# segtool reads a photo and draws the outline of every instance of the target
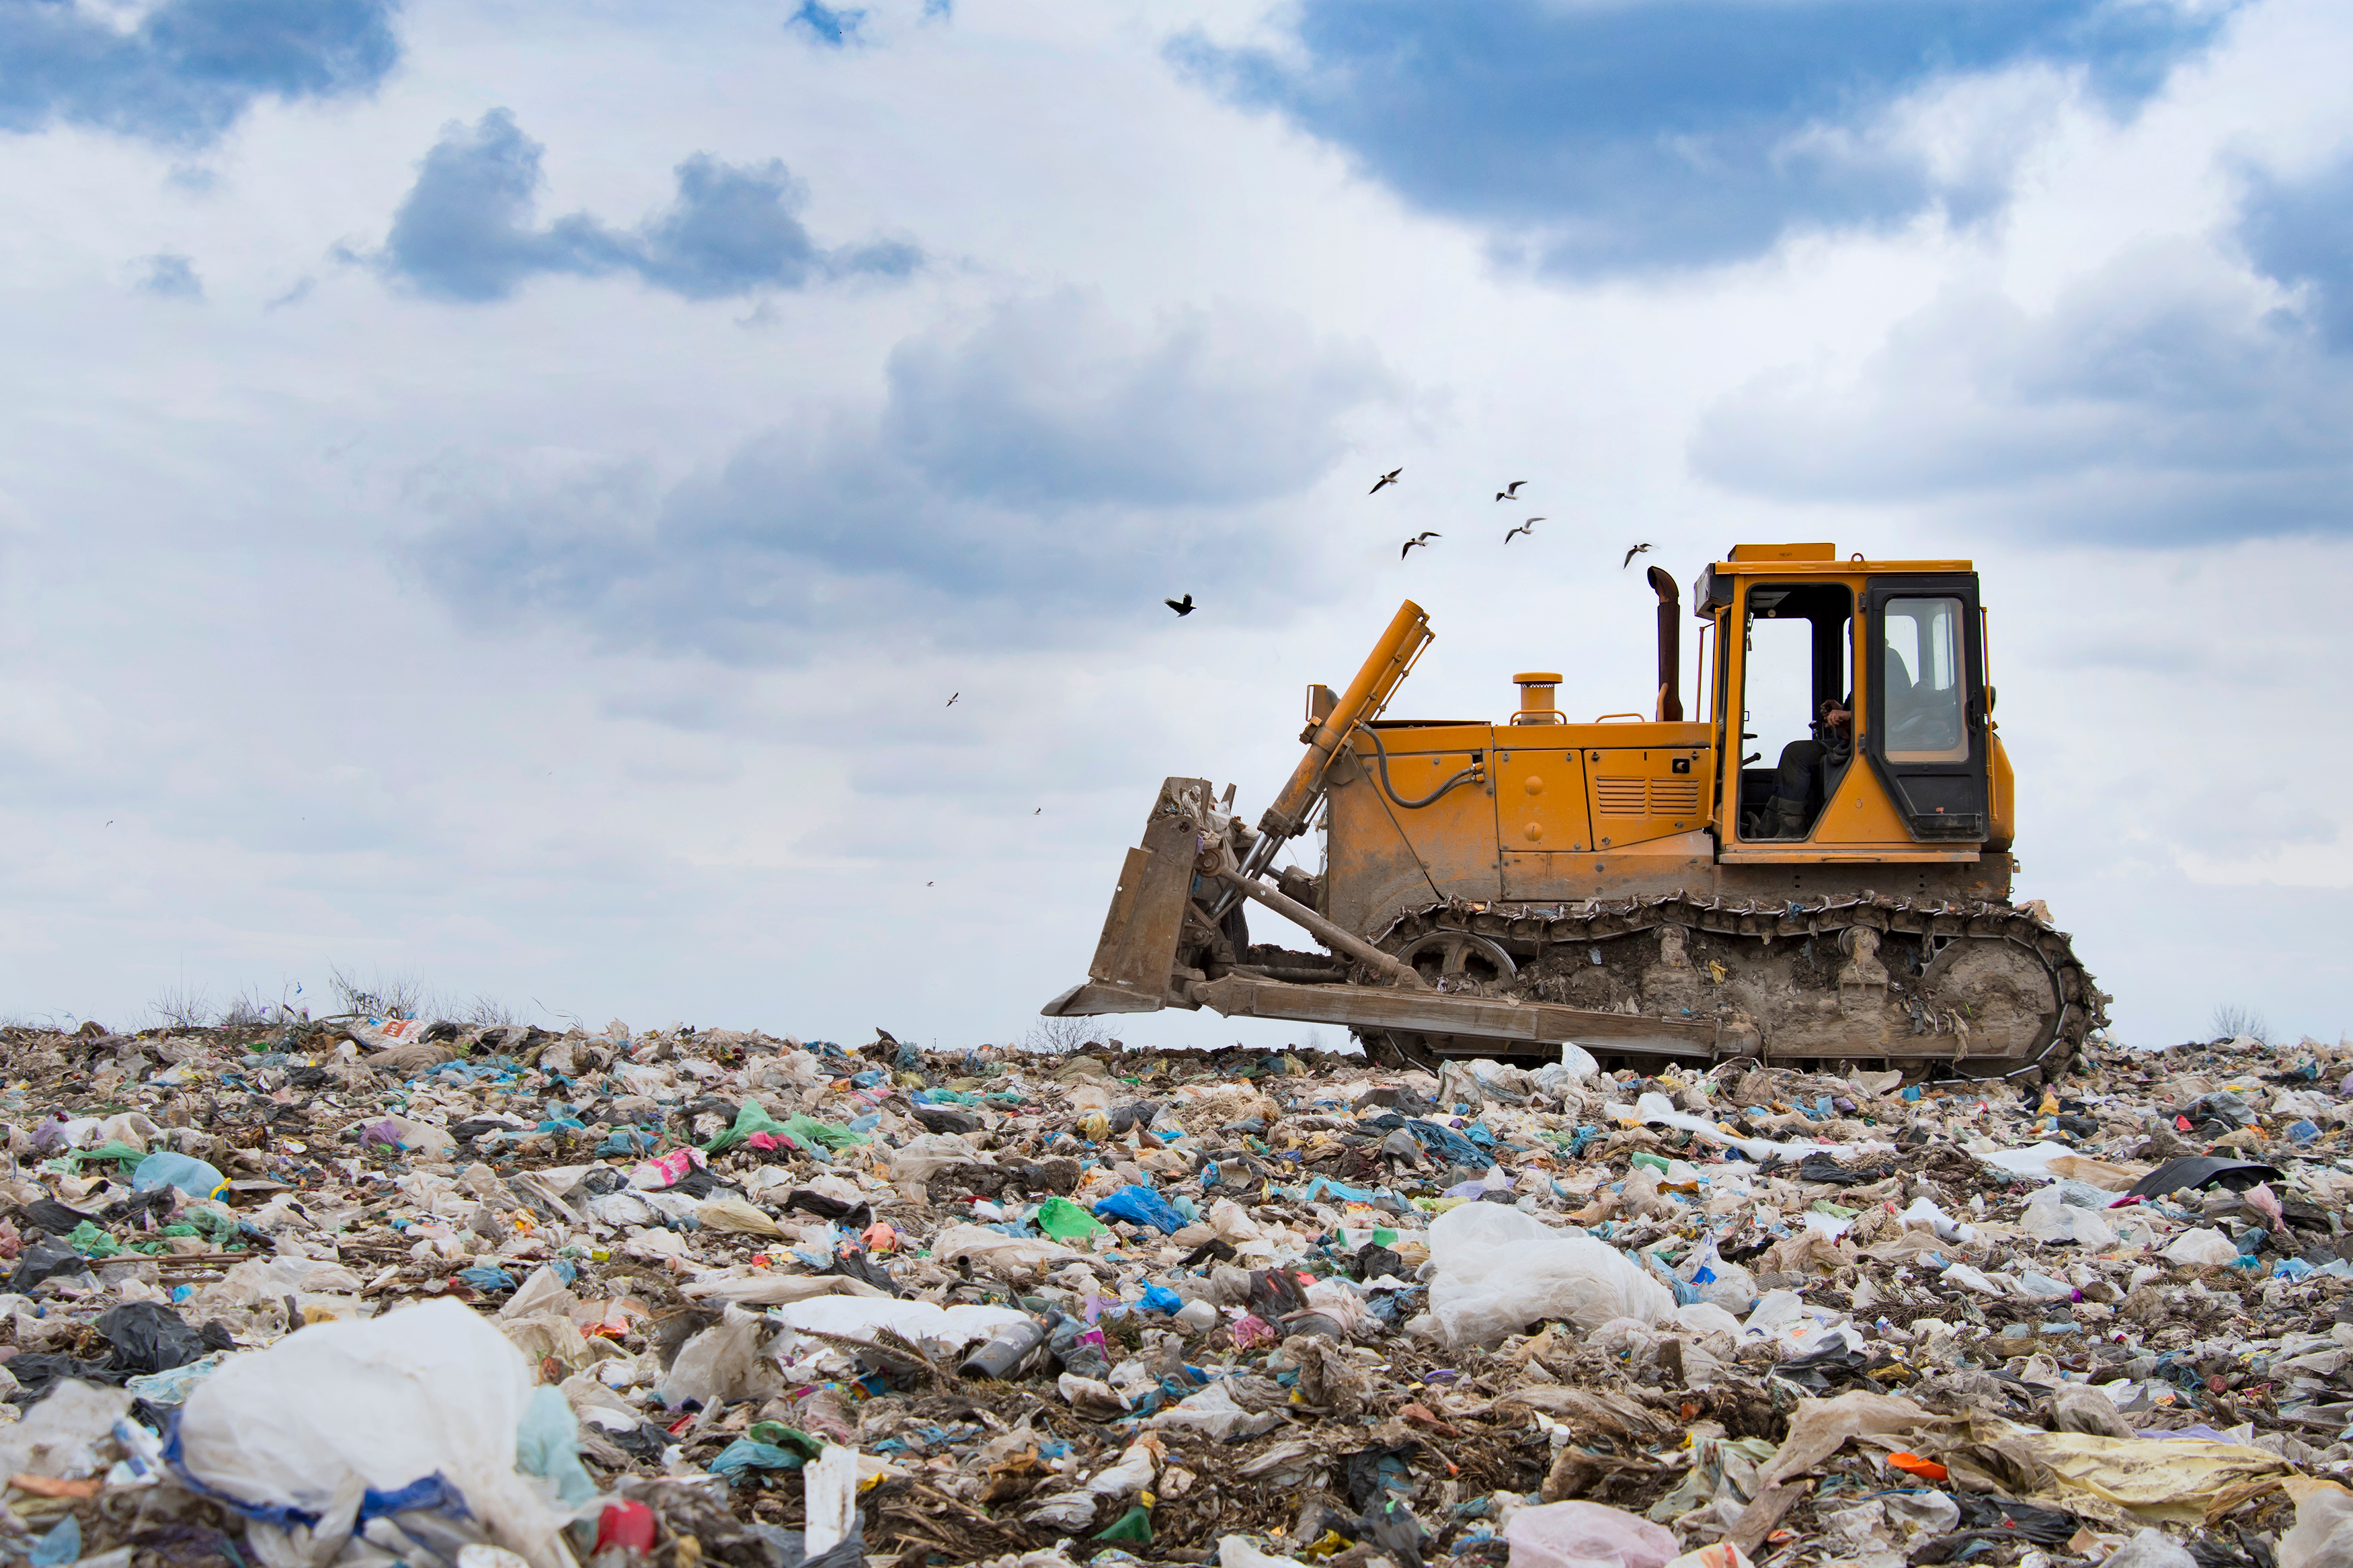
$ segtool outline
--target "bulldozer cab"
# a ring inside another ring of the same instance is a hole
[[[1982,848],[2007,848],[2008,769],[1992,729],[1978,579],[1967,562],[1841,563],[1830,544],[1736,547],[1729,561],[1709,566],[1694,587],[1694,610],[1712,623],[1713,718],[1723,770],[1717,838],[1725,862],[1975,859]]]

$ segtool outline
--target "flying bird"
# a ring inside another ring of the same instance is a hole
[[[1038,815],[1042,815],[1042,807],[1033,810],[1033,816]]]
[[[1192,596],[1188,591],[1181,600],[1174,599],[1166,599],[1163,602],[1181,618],[1192,613],[1196,607],[1193,602]]]
[[[960,691],[952,694],[945,706],[953,707],[960,696]]]
[[[1401,562],[1412,548],[1427,546],[1427,542],[1443,535],[1433,531],[1425,531],[1418,536],[1406,542],[1401,549],[1400,555]]]
[[[1629,550],[1621,563],[1621,570],[1630,565],[1632,559],[1638,554],[1650,552],[1653,547],[1650,542],[1639,543]]]
[[[1528,481],[1521,480],[1514,480],[1504,489],[1496,493],[1494,500],[1500,501],[1517,499],[1516,492]]]
[[[1391,470],[1380,476],[1368,494],[1374,494],[1383,488],[1398,483],[1402,470],[1401,467],[1397,469]]]
[[[1532,534],[1533,525],[1536,522],[1546,520],[1544,516],[1528,518],[1523,524],[1509,531],[1504,539],[1507,545],[1511,538],[1523,534]]]

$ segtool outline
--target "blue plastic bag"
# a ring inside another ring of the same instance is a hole
[[[1147,1225],[1172,1236],[1187,1223],[1183,1217],[1168,1202],[1149,1187],[1130,1184],[1095,1204],[1092,1212],[1099,1218],[1115,1218],[1139,1225]]]
[[[1181,1310],[1184,1304],[1182,1298],[1170,1288],[1155,1283],[1147,1286],[1139,1301],[1140,1308],[1170,1316]]]
[[[176,1152],[160,1151],[147,1155],[132,1173],[132,1188],[136,1193],[149,1193],[174,1187],[201,1202],[217,1196],[227,1185],[227,1178],[210,1163]]]

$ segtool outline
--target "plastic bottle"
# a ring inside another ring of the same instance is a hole
[[[963,1377],[1005,1380],[1045,1342],[1045,1331],[1040,1324],[1031,1321],[1008,1327],[968,1356],[958,1367],[958,1374]]]

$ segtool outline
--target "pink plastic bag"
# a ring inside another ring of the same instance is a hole
[[[661,1190],[673,1185],[685,1177],[691,1168],[708,1166],[702,1151],[690,1146],[678,1149],[668,1154],[641,1163],[630,1173],[629,1185],[639,1190]]]

